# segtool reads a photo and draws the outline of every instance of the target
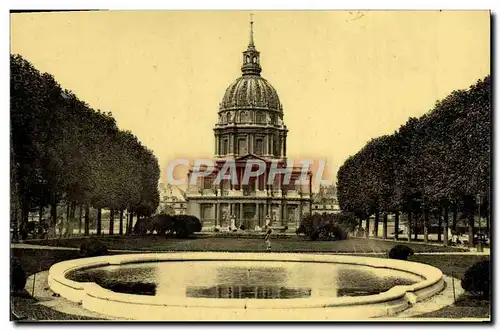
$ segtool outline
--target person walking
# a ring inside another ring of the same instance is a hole
[[[267,251],[270,251],[271,249],[271,237],[272,229],[268,229],[265,237],[265,242]]]

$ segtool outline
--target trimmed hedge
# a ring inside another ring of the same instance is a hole
[[[469,268],[465,273],[461,283],[462,288],[471,294],[475,296],[486,298],[490,297],[491,290],[490,285],[491,281],[490,264],[490,260],[485,260],[476,263]]]
[[[97,240],[93,239],[85,239],[80,245],[80,256],[83,257],[92,257],[106,255],[108,254],[108,251],[107,246]]]
[[[27,278],[27,276],[19,260],[15,258],[14,257],[11,261],[11,271],[10,269],[11,282],[10,286],[11,288],[11,292],[16,293],[22,292],[24,289],[26,284]]]
[[[414,255],[414,251],[409,247],[405,245],[396,245],[390,250],[388,254],[389,258],[401,260],[408,260],[408,256]]]
[[[186,238],[196,232],[200,232],[202,228],[201,222],[197,217],[189,215],[178,215],[172,216],[165,214],[162,214],[152,217],[140,219],[134,226],[134,234],[143,235],[156,233],[157,235],[168,236],[174,236],[182,238]]]
[[[344,228],[339,222],[340,218],[334,214],[328,214],[324,215],[320,214],[315,214],[311,215],[307,215],[302,219],[299,227],[296,231],[296,234],[303,234],[311,240],[343,240],[347,239],[348,235]]]

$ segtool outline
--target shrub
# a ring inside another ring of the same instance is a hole
[[[11,277],[11,292],[15,292],[15,293],[23,291],[26,284],[27,277],[25,272],[20,263],[18,259],[13,259],[11,263],[11,271],[10,269]]]
[[[166,214],[158,214],[160,215],[156,215],[153,219],[153,228],[159,236],[160,235],[165,236],[163,235],[173,234],[173,233],[175,229],[174,224],[175,226],[175,221],[173,216]]]
[[[296,234],[303,234],[312,240],[342,240],[347,239],[347,233],[344,229],[341,224],[337,223],[339,219],[335,214],[326,214],[322,215],[318,214],[314,214],[312,215],[307,215],[302,219],[298,229],[296,230]]]
[[[413,250],[409,247],[405,245],[395,245],[389,252],[388,256],[393,259],[406,260],[408,259],[408,257],[414,254]]]
[[[490,285],[491,279],[490,268],[490,264],[489,260],[485,260],[476,263],[469,268],[465,273],[461,283],[462,288],[466,291],[473,295],[482,297],[487,299],[490,295]]]
[[[245,230],[245,226],[243,223],[240,227],[240,230],[244,231]]]
[[[177,215],[172,218],[173,222],[172,223],[167,231],[167,235],[168,234],[174,235],[180,238],[187,238],[195,232],[200,232],[202,228],[202,225],[200,221],[197,217],[189,215]]]
[[[137,221],[134,226],[133,233],[139,235],[143,235],[147,234],[150,227],[150,224],[148,223],[152,223],[152,219],[150,218],[144,218],[137,220]]]
[[[81,243],[80,248],[80,255],[83,257],[90,257],[106,255],[108,254],[108,251],[107,246],[96,240],[91,239],[89,240],[85,240]]]

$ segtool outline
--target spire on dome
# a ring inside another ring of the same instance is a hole
[[[255,48],[253,34],[254,33],[253,28],[253,14],[250,14],[250,38],[247,50],[243,52],[243,64],[241,68],[243,75],[259,75],[262,70],[260,66],[260,54]]]
[[[247,46],[251,47],[254,47],[253,29],[253,14],[250,14],[250,38],[249,45]]]

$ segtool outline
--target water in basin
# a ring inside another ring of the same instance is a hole
[[[172,297],[213,298],[252,299],[279,299],[357,296],[376,294],[386,291],[397,285],[409,285],[423,280],[420,276],[397,270],[356,265],[332,263],[269,261],[170,261],[168,262],[151,262],[99,267],[79,270],[69,274],[67,278],[80,282],[94,282],[112,291],[123,293]]]

